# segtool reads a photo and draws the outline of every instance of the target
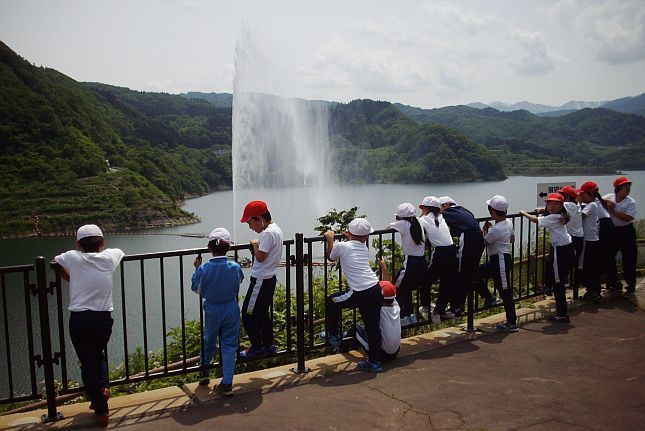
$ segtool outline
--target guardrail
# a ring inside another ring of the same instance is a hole
[[[156,253],[126,255],[121,264],[114,291],[115,325],[109,346],[112,362],[120,365],[121,375],[111,379],[110,385],[123,385],[182,375],[219,367],[219,362],[203,367],[190,355],[188,322],[198,320],[201,348],[203,344],[204,317],[199,297],[190,291],[190,277],[193,271],[192,262],[197,255],[210,253],[205,247]],[[75,354],[68,355],[71,344],[66,334],[66,320],[70,314],[63,306],[66,293],[63,287],[58,266],[53,263],[48,273],[44,258],[38,257],[35,264],[0,268],[0,278],[2,290],[2,318],[6,368],[7,391],[0,390],[0,404],[45,399],[48,411],[42,421],[56,420],[60,417],[56,410],[56,397],[72,397],[82,392],[83,388],[70,382],[70,376],[80,376]],[[295,373],[307,372],[306,359],[308,355],[315,355],[328,346],[325,340],[316,336],[317,328],[324,328],[325,316],[324,301],[316,300],[327,296],[332,288],[343,289],[342,267],[327,262],[324,237],[305,237],[299,232],[293,240],[283,241],[283,259],[276,295],[284,295],[284,304],[279,312],[281,325],[273,325],[281,347],[275,356],[285,356],[296,360]],[[516,266],[511,276],[516,300],[524,300],[541,294],[541,282],[544,272],[544,255],[548,251],[543,232],[517,214],[509,216],[515,227],[516,239],[511,251]],[[17,334],[22,334],[27,344],[27,365],[30,371],[18,373],[23,380],[28,373],[30,390],[21,394],[16,391],[16,354],[11,350]],[[369,239],[372,256],[388,254],[393,250],[397,235],[393,229],[375,231]],[[470,288],[467,309],[467,330],[474,330],[474,315],[487,308]],[[167,336],[169,327],[176,327],[175,333],[179,338],[179,360],[170,357]],[[240,262],[247,253],[251,261],[250,245],[232,246],[232,259]],[[20,291],[24,305],[20,319],[12,319],[12,309],[19,301]],[[136,369],[131,365],[135,351],[144,363]],[[400,263],[391,258],[390,265],[392,275]],[[38,331],[34,330],[33,317],[37,313],[39,317]],[[421,327],[432,323],[421,321],[409,327]],[[357,317],[355,309],[351,314],[351,323],[355,325]],[[155,345],[159,352],[152,356],[148,349]],[[5,277],[19,277],[12,283],[6,283]],[[38,296],[38,305],[32,303],[31,296]],[[53,295],[55,300],[51,305],[48,298]],[[272,307],[272,315],[276,321],[276,312]],[[490,219],[481,217],[480,223]],[[7,298],[11,287],[11,299]],[[577,298],[577,286],[573,292]],[[45,387],[40,388],[42,378]]]

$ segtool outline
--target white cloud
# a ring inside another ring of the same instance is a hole
[[[617,64],[634,63],[645,59],[645,9],[642,0],[627,0],[591,1],[565,0],[559,2],[547,11],[564,26],[570,26],[573,34],[596,59],[607,64]]]
[[[314,53],[312,61],[309,65],[302,68],[306,85],[313,88],[328,87],[356,87],[366,92],[375,93],[408,92],[417,89],[426,84],[425,75],[418,65],[396,55],[396,53],[386,48],[374,48],[363,42],[355,40],[348,41],[339,38],[321,47]]]
[[[514,29],[511,33],[512,37],[518,44],[519,52],[517,58],[511,62],[518,74],[529,76],[545,74],[555,69],[555,59],[551,53],[541,33],[518,29]]]

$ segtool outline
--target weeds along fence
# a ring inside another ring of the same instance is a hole
[[[194,259],[209,252],[206,248],[126,255],[115,277],[114,298],[114,324],[108,350],[110,385],[120,387],[184,376],[206,369],[219,368],[218,362],[200,368],[197,358],[203,345],[204,318],[200,298],[189,289]],[[80,368],[66,329],[69,316],[66,306],[68,299],[67,288],[62,284],[59,267],[39,256],[33,264],[0,268],[2,307],[0,338],[5,351],[0,357],[0,406],[27,401],[41,401],[33,405],[48,406],[44,421],[57,420],[56,402],[82,394]],[[296,234],[294,239],[285,240],[272,311],[278,352],[268,361],[266,357],[244,363],[238,359],[238,372],[272,366],[277,363],[296,362],[293,372],[305,372],[307,357],[324,354],[329,345],[319,334],[325,327],[325,298],[330,294],[346,288],[341,266],[326,259],[324,238]],[[516,214],[509,216],[515,226],[515,242],[511,245],[515,265],[512,278],[515,299],[519,301],[540,295],[548,247],[545,231]],[[371,233],[368,245],[372,258],[383,257],[393,275],[403,261],[395,230],[387,229]],[[467,308],[467,329],[473,330],[474,316],[487,308],[471,290]],[[254,261],[248,244],[239,244],[232,247],[230,258],[243,264]],[[343,314],[343,330],[355,324],[359,316],[354,309]],[[431,330],[431,322],[421,321],[410,327]],[[245,269],[246,278],[240,292],[242,298],[251,273]],[[241,345],[248,340],[242,328],[240,336]],[[437,295],[433,287],[432,300]],[[480,223],[490,219],[481,217]],[[417,292],[415,307],[419,305]]]

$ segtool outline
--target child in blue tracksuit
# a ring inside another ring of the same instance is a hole
[[[238,304],[239,287],[244,276],[238,263],[227,261],[226,254],[232,242],[230,234],[225,228],[216,228],[209,235],[208,247],[214,257],[202,265],[201,256],[197,257],[194,263],[196,270],[192,277],[191,290],[199,294],[203,299],[204,318],[205,322],[204,333],[204,349],[200,355],[200,366],[209,365],[217,349],[217,339],[220,338],[222,371],[223,377],[216,389],[220,394],[228,396],[233,394],[232,387],[240,324],[240,312]],[[208,371],[201,372],[200,386],[209,384]]]

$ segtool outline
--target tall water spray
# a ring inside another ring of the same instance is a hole
[[[280,72],[272,60],[264,56],[247,32],[237,43],[233,103],[233,122],[232,157],[235,216],[242,212],[242,207],[248,199],[262,199],[262,189],[284,188],[287,194],[290,187],[312,187],[311,202],[301,202],[300,205],[314,205],[322,207],[319,201],[320,191],[330,180],[329,169],[329,111],[327,102],[302,100],[292,97],[290,85],[294,82],[285,82],[286,74]]]

